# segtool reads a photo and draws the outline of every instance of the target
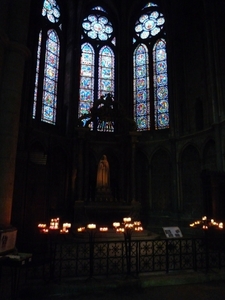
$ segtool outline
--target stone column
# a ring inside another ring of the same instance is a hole
[[[21,100],[23,81],[24,67],[25,61],[30,54],[26,46],[27,35],[29,26],[30,0],[11,0],[13,1],[5,0],[0,2],[0,88],[0,224],[4,226],[9,226],[11,222],[11,214],[13,193],[15,169],[15,165],[17,146]]]

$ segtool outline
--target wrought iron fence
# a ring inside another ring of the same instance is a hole
[[[131,240],[129,243],[127,240],[111,241],[86,241],[64,240],[58,241],[54,240],[54,244],[50,248],[49,259],[45,260],[44,269],[44,274],[45,278],[52,277],[58,278],[73,277],[85,277],[100,276],[121,275],[129,273],[136,274],[159,272],[163,272],[167,273],[171,271],[186,270],[203,270],[207,271],[210,268],[225,268],[225,244],[224,239],[204,237],[202,238],[157,239],[149,240]]]

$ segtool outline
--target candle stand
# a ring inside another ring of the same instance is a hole
[[[140,221],[134,221],[133,223],[130,217],[127,218],[123,218],[123,223],[121,224],[118,222],[114,222],[113,225],[116,230],[116,232],[121,233],[123,233],[124,237],[125,249],[126,260],[127,266],[127,276],[130,276],[131,274],[131,268],[132,246],[132,242],[131,244],[132,238],[132,234],[134,231],[139,232],[143,231],[143,228]]]
[[[55,266],[56,260],[57,248],[59,241],[60,238],[68,234],[71,227],[71,223],[64,223],[62,224],[62,228],[60,230],[60,219],[58,218],[54,218],[50,220],[50,225],[44,224],[45,223],[38,224],[38,227],[40,234],[47,236],[48,240],[49,248],[49,281],[54,280],[55,280]],[[60,281],[61,273],[61,269],[59,279]]]
[[[81,232],[85,232],[88,234],[89,246],[89,278],[87,279],[91,279],[93,278],[94,270],[94,248],[95,238],[97,231],[96,224],[88,224],[87,227],[81,227],[76,230],[81,233]],[[108,230],[108,228],[106,227],[100,227],[99,230],[101,232],[107,232]]]

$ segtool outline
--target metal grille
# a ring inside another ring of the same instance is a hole
[[[75,277],[83,277],[120,275],[128,273],[138,274],[156,272],[164,272],[184,270],[203,270],[207,271],[210,268],[225,268],[225,244],[224,239],[194,238],[181,238],[177,239],[134,240],[129,242],[125,240],[115,241],[94,241],[90,242],[86,241],[79,242],[75,240],[58,240],[54,240],[54,247],[49,247],[50,251],[55,251],[55,253],[50,253],[50,259],[44,270],[44,278],[52,277],[56,278]]]

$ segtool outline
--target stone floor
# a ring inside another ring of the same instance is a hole
[[[17,296],[14,300],[28,300],[32,299],[37,300],[70,300],[74,299],[87,300],[103,299],[108,300],[135,300],[139,299],[144,300],[150,299],[177,300],[208,300],[225,300],[225,271],[215,270],[211,270],[207,273],[189,271],[187,272],[183,271],[179,273],[175,272],[167,274],[164,273],[139,276],[138,278],[132,277],[97,278],[87,279],[80,279],[74,278],[68,279],[64,279],[60,282],[46,282],[24,278],[24,274],[21,274],[19,289]],[[10,276],[6,277],[1,281],[0,300],[11,300]]]

